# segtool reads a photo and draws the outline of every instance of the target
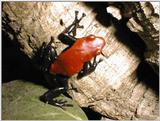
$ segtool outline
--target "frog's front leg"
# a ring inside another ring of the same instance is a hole
[[[94,71],[95,71],[96,68],[99,63],[103,61],[104,60],[100,59],[97,61],[96,62],[96,57],[94,57],[93,62],[89,61],[84,64],[83,68],[78,74],[77,78],[80,79],[85,76],[88,75]]]
[[[40,63],[41,63],[39,67],[42,72],[49,72],[50,65],[55,61],[53,60],[57,60],[56,59],[58,55],[57,56],[57,52],[55,48],[55,46],[54,48],[51,44],[54,42],[54,38],[52,37],[51,36],[51,40],[47,45],[46,42],[43,43],[41,47],[40,58]]]
[[[78,13],[80,12],[76,11],[75,12],[75,19],[72,23],[72,24],[67,27],[58,37],[61,41],[62,42],[65,44],[69,45],[70,46],[74,45],[72,44],[78,39],[74,36],[76,36],[76,32],[78,28],[83,28],[83,25],[79,25],[80,22],[86,15],[83,13],[81,17],[78,19]]]

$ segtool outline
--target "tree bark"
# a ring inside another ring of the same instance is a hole
[[[119,30],[110,21],[108,25],[104,25],[97,17],[99,13],[96,11],[95,13],[94,7],[82,2],[3,2],[2,9],[2,28],[4,32],[6,32],[12,41],[19,44],[19,48],[32,60],[33,57],[38,48],[42,45],[43,42],[49,42],[51,37],[54,36],[57,48],[58,54],[67,46],[59,42],[57,37],[64,29],[66,25],[67,26],[71,24],[74,19],[74,14],[75,10],[79,10],[80,14],[84,12],[87,16],[81,21],[81,24],[84,25],[84,29],[79,29],[77,33],[77,37],[82,37],[91,34],[104,37],[106,41],[106,45],[102,53],[106,56],[99,55],[97,59],[102,58],[103,60],[97,67],[95,71],[89,75],[79,80],[78,81],[75,74],[69,81],[69,87],[75,88],[78,90],[71,90],[68,92],[77,103],[82,107],[88,107],[101,114],[106,117],[113,119],[155,119],[159,118],[159,111],[158,104],[159,102],[158,95],[155,90],[155,83],[158,83],[155,78],[149,78],[153,76],[155,77],[154,73],[143,72],[144,65],[149,71],[149,68],[146,63],[141,62],[141,59],[138,55],[135,49],[137,45],[133,42],[139,42],[134,38],[130,37],[123,27]],[[124,35],[117,36],[117,34],[120,30]],[[61,18],[65,25],[64,27],[60,23]],[[150,76],[144,79],[144,78],[148,73]],[[110,19],[106,17],[106,23]],[[103,13],[105,14],[101,16],[102,18],[107,14]],[[153,88],[150,84],[154,84]],[[116,22],[119,26],[118,21]]]
[[[157,2],[139,2],[141,3],[137,3],[133,4],[135,12],[133,12],[132,18],[129,20],[127,24],[130,29],[135,32],[142,38],[145,43],[147,47],[145,53],[144,52],[145,59],[151,66],[158,75],[159,73],[159,10],[160,12],[159,3]]]

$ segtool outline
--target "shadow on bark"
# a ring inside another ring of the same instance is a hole
[[[133,32],[128,28],[126,24],[129,19],[130,18],[123,18],[120,20],[115,19],[111,14],[107,13],[106,8],[108,5],[108,3],[106,2],[85,2],[86,5],[93,8],[95,13],[97,13],[96,18],[96,20],[100,22],[103,26],[108,27],[113,25],[116,29],[115,36],[116,36],[118,41],[122,42],[127,47],[138,57],[140,58],[141,62],[138,67],[137,70],[137,76],[139,80],[154,90],[156,94],[159,94],[159,75],[156,74],[148,63],[145,62],[144,53],[146,49],[146,45],[142,39],[141,39],[137,33]]]
[[[10,81],[19,79],[22,80],[30,81],[37,84],[47,86],[43,81],[42,74],[33,67],[32,63],[31,63],[29,58],[24,53],[19,50],[19,47],[17,43],[12,42],[6,33],[2,31],[2,83],[8,82]],[[16,39],[15,37],[14,39]]]
[[[159,96],[159,76],[156,74],[148,63],[144,61],[142,61],[139,65],[137,69],[137,72],[138,80],[145,84],[150,88],[153,89],[157,96],[158,94]]]
[[[126,25],[126,23],[128,20],[128,18],[127,18],[120,20],[120,21],[113,17],[111,14],[107,13],[106,8],[108,6],[107,2],[86,2],[86,5],[90,7],[93,7],[95,13],[97,13],[96,18],[96,20],[100,22],[102,25],[106,27],[113,26],[116,28],[116,32],[114,33],[117,38],[117,40],[118,40],[128,47],[132,52],[133,50],[133,53],[141,59],[143,60],[144,58],[144,53],[146,46],[142,39],[135,33],[130,30]]]
[[[113,19],[111,14],[108,14],[106,11],[106,7],[108,6],[107,2],[85,2],[85,6],[86,5],[89,7],[93,8],[93,13],[94,11],[97,15],[96,16],[96,20],[100,22],[103,26],[107,27],[111,26],[111,19]]]

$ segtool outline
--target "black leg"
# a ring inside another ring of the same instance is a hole
[[[55,89],[49,90],[40,97],[40,100],[44,102],[45,103],[46,103],[56,106],[63,108],[63,106],[73,106],[70,104],[65,104],[68,102],[64,100],[60,100],[54,99],[57,97],[61,94],[65,93],[67,90],[65,87],[60,87]]]
[[[80,71],[77,77],[79,79],[87,75],[88,75],[93,72],[96,68],[98,64],[99,63],[103,60],[101,59],[98,61],[96,61],[96,57],[95,56],[92,64],[90,61],[85,63],[82,70]]]
[[[49,68],[50,66],[54,61],[57,57],[57,53],[55,47],[54,47],[51,45],[54,41],[53,37],[51,37],[51,40],[48,44],[44,43],[42,45],[40,55],[40,63],[41,63],[39,67],[42,72],[49,72]]]
[[[40,98],[40,100],[44,102],[52,105],[57,106],[61,108],[63,108],[65,106],[72,106],[71,104],[67,104],[67,101],[63,100],[59,100],[55,99],[57,97],[62,94],[66,93],[68,89],[68,78],[70,78],[62,75],[57,75],[56,78],[56,80],[60,82],[61,87],[53,89],[50,90],[43,94]]]
[[[71,25],[66,29],[64,33],[68,33],[68,35],[71,35],[72,33],[72,36],[76,36],[76,32],[77,28],[83,28],[83,25],[79,25],[79,24],[83,17],[87,16],[83,13],[80,19],[78,19],[78,11],[75,11],[75,19]]]
[[[85,16],[84,12],[79,20],[78,17],[78,11],[75,11],[75,19],[70,26],[67,27],[58,37],[63,43],[68,45],[71,46],[77,39],[76,37],[75,39],[76,33],[77,28],[84,28],[82,27],[84,26],[80,25],[79,24],[83,17],[85,17]]]

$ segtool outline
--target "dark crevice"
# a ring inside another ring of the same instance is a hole
[[[102,116],[100,113],[96,112],[91,109],[87,108],[82,108],[82,109],[85,113],[87,116],[88,120],[101,120]]]
[[[154,72],[152,68],[146,61],[142,61],[139,65],[137,69],[137,76],[139,81],[147,85],[147,87],[152,88],[155,93],[155,94],[159,95],[159,76]]]

